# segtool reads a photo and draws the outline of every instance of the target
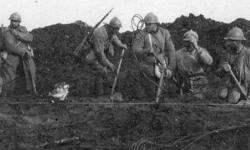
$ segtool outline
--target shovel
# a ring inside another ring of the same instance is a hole
[[[234,74],[232,70],[230,65],[228,63],[227,66],[228,64],[228,69],[235,82],[238,87],[240,91],[248,101],[250,99],[248,98],[246,90],[244,89],[243,88],[238,80]]]
[[[119,57],[121,57],[119,62],[118,67],[116,71],[116,73],[113,83],[111,93],[110,98],[113,102],[113,95],[115,91],[116,86],[118,77],[120,72],[121,65],[123,61],[123,57],[125,52],[125,49],[122,49],[121,56]]]

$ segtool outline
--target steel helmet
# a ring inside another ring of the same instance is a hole
[[[230,30],[229,31],[227,35],[224,39],[227,40],[246,40],[245,36],[244,38],[244,34],[242,30],[243,29],[237,28],[239,27],[235,27]]]
[[[158,18],[154,13],[151,12],[149,13],[145,16],[144,21],[146,24],[153,23],[159,23]]]
[[[12,20],[21,22],[22,21],[21,16],[19,13],[15,12],[11,14],[9,18],[9,20]]]
[[[196,43],[199,39],[199,37],[197,33],[191,29],[192,30],[187,31],[184,35],[184,36],[183,40],[186,41],[190,41],[191,42],[196,41]]]
[[[121,22],[117,17],[114,17],[110,20],[109,25],[112,27],[117,28],[121,28],[122,27],[122,23]]]

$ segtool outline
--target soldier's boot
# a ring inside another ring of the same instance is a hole
[[[228,95],[228,88],[224,87],[223,87],[219,90],[219,94],[218,95],[220,99],[225,99]]]
[[[229,103],[234,104],[238,103],[240,99],[241,95],[241,93],[237,90],[239,89],[234,88],[231,90],[230,91],[228,95],[228,99]]]

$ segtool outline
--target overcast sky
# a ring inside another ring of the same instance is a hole
[[[6,26],[9,24],[9,15],[13,12],[18,11],[22,16],[23,20],[22,24],[26,26],[30,30],[35,28],[47,26],[58,23],[71,23],[77,20],[81,20],[93,26],[99,20],[112,8],[115,8],[110,15],[104,22],[108,22],[114,15],[121,19],[123,26],[122,31],[131,30],[131,24],[130,26],[131,19],[134,14],[140,14],[144,16],[149,12],[154,12],[159,18],[160,22],[173,22],[178,17],[182,15],[186,16],[190,13],[197,15],[202,14],[206,17],[219,21],[230,22],[240,17],[250,20],[250,0],[0,0],[0,23]]]

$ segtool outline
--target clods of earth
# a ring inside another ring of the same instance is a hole
[[[76,59],[73,55],[73,51],[82,39],[91,28],[85,23],[80,21],[70,24],[58,24],[33,30],[34,40],[32,46],[35,50],[35,61],[37,65],[37,83],[38,95],[34,96],[20,94],[6,98],[1,98],[0,113],[0,149],[9,150],[64,149],[80,149],[89,150],[96,149],[101,150],[118,149],[123,150],[131,149],[135,150],[146,149],[194,150],[243,150],[250,149],[250,124],[250,106],[231,105],[227,104],[225,100],[218,100],[216,93],[221,84],[220,79],[211,75],[210,88],[206,94],[204,99],[200,99],[192,97],[179,97],[173,94],[171,98],[167,97],[162,99],[160,104],[156,104],[152,102],[148,103],[144,100],[137,100],[131,99],[125,103],[117,102],[113,103],[106,97],[94,97],[93,92],[95,78],[90,67],[84,61],[85,52],[82,53],[80,58]],[[163,23],[161,26],[170,30],[176,49],[182,48],[182,42],[183,33],[191,28],[199,33],[201,46],[207,48],[216,61],[210,69],[211,74],[217,68],[220,58],[224,55],[223,44],[223,38],[231,27],[237,26],[242,28],[245,33],[250,29],[250,22],[244,19],[238,19],[229,24],[223,23],[208,19],[201,15],[196,17],[192,13],[188,16],[182,16],[178,18],[172,23]],[[53,85],[59,82],[67,82],[70,86],[70,92],[66,101],[51,103],[51,98],[46,95],[53,89]],[[122,67],[122,71],[133,71],[132,52],[130,48],[126,53]],[[133,32],[125,32],[120,35],[123,42],[130,46],[133,39]],[[128,80],[123,89],[128,97],[132,94],[130,87],[134,85]],[[121,51],[117,48],[117,52],[112,60],[117,65],[119,57]],[[110,84],[105,84],[107,94],[110,90]],[[248,33],[245,37],[249,38]]]

